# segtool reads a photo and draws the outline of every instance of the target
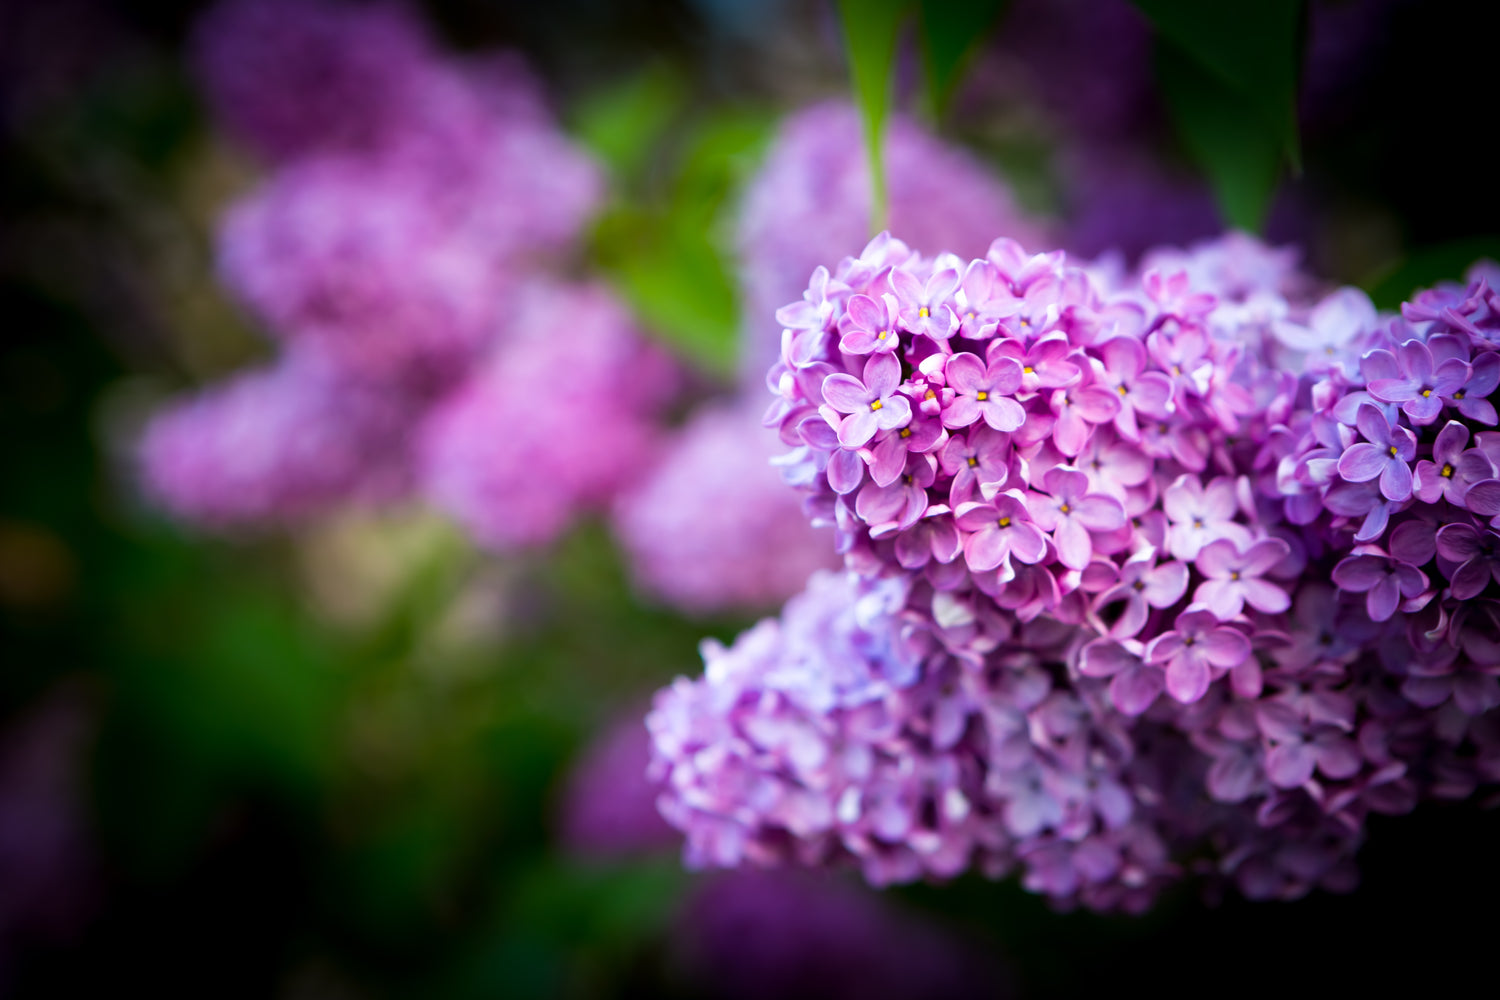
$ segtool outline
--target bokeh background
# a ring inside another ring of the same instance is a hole
[[[1056,913],[1014,884],[979,880],[878,892],[836,875],[691,874],[682,870],[673,833],[654,815],[642,718],[652,690],[697,669],[700,638],[729,639],[786,596],[773,589],[694,601],[707,584],[654,585],[606,503],[532,545],[477,546],[453,518],[411,496],[335,505],[272,524],[210,529],[175,520],[142,484],[135,442],[165,401],[271,359],[276,349],[219,278],[214,246],[225,211],[273,170],[215,117],[193,64],[205,3],[2,0],[0,13],[0,723],[0,996],[64,997],[131,988],[166,997],[1067,996],[1122,986],[1165,993],[1455,982],[1481,968],[1497,928],[1500,822],[1478,802],[1428,807],[1398,821],[1373,819],[1358,890],[1282,904],[1206,898],[1189,885],[1141,918]],[[410,8],[454,59],[503,50],[523,57],[561,129],[600,166],[606,192],[556,269],[608,285],[678,372],[665,425],[757,391],[742,359],[764,350],[769,277],[754,257],[844,224],[765,185],[792,113],[850,92],[836,10],[811,0],[558,0],[545,4],[434,0]],[[1500,15],[1464,4],[1367,0],[1308,5],[1298,81],[1303,172],[1282,176],[1265,225],[1271,242],[1297,246],[1313,274],[1366,288],[1381,307],[1500,248],[1492,158],[1484,152],[1496,90],[1483,48]],[[1147,23],[1125,2],[1012,0],[978,49],[938,131],[1006,185],[1027,237],[1089,256],[1207,238],[1225,227],[1217,202],[1162,104]],[[915,43],[897,51],[896,104],[924,120]],[[920,225],[945,192],[899,185],[893,165],[893,213]]]

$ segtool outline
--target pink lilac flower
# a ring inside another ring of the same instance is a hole
[[[857,447],[866,443],[880,431],[896,430],[911,421],[911,408],[908,400],[896,392],[900,377],[900,365],[891,355],[883,353],[872,356],[864,366],[863,381],[845,373],[833,373],[824,380],[822,388],[823,401],[836,413],[847,415],[837,421],[838,441],[846,447]]]
[[[774,438],[743,405],[717,405],[701,410],[660,449],[660,462],[615,502],[613,523],[637,581],[649,593],[690,614],[773,608],[800,590],[811,572],[839,564],[831,531],[811,528],[796,496],[784,486],[770,459],[780,451]]]
[[[1025,420],[1025,411],[1012,397],[1021,386],[1022,368],[1013,358],[998,357],[986,367],[974,354],[962,353],[949,358],[944,369],[947,382],[955,392],[953,400],[942,412],[944,426],[952,428],[966,427],[981,419],[994,430],[1003,432],[1017,430]]]
[[[656,443],[655,415],[674,389],[674,376],[667,360],[641,340],[623,307],[601,288],[561,286],[533,289],[516,307],[511,320],[516,326],[509,341],[428,414],[420,430],[418,468],[423,492],[434,504],[452,514],[483,546],[500,549],[550,541],[582,510],[601,506],[627,484],[645,474]]]
[[[1438,434],[1432,446],[1432,460],[1418,460],[1413,480],[1413,492],[1422,502],[1432,504],[1443,498],[1458,506],[1463,506],[1469,489],[1475,483],[1493,478],[1496,470],[1489,458],[1480,449],[1466,449],[1470,436],[1469,430],[1461,423],[1450,420]]]
[[[1222,539],[1209,543],[1200,550],[1194,564],[1206,579],[1194,592],[1194,601],[1210,609],[1220,621],[1226,621],[1239,615],[1247,603],[1262,613],[1279,613],[1290,607],[1290,600],[1284,588],[1261,578],[1290,554],[1290,546],[1277,537],[1258,541],[1242,552],[1232,541]]]
[[[137,447],[141,474],[150,494],[176,517],[212,527],[277,523],[302,518],[348,501],[392,499],[409,491],[410,425],[424,404],[418,392],[363,384],[323,358],[296,352],[270,368],[243,374],[169,407],[152,418]]]
[[[1175,699],[1187,705],[1203,697],[1216,670],[1220,672],[1240,666],[1251,654],[1251,644],[1242,632],[1219,624],[1215,614],[1207,610],[1186,610],[1177,617],[1173,629],[1162,633],[1146,645],[1145,657],[1149,662],[1161,665],[1165,671],[1166,690]]]
[[[1417,441],[1411,430],[1403,427],[1393,427],[1375,405],[1361,403],[1355,423],[1365,441],[1349,447],[1339,461],[1338,472],[1348,482],[1361,483],[1379,478],[1380,491],[1388,500],[1399,501],[1409,498],[1412,491],[1412,475],[1409,463],[1415,458]]]
[[[1384,349],[1373,350],[1361,360],[1361,373],[1367,381],[1370,394],[1379,401],[1401,403],[1403,411],[1418,425],[1432,422],[1443,409],[1443,400],[1461,389],[1469,379],[1470,366],[1458,357],[1451,357],[1436,364],[1427,344],[1419,340],[1411,340],[1401,344],[1396,355]]]
[[[1112,531],[1125,524],[1123,508],[1114,497],[1100,493],[1090,493],[1088,479],[1083,473],[1059,467],[1049,471],[1042,484],[1047,494],[1033,493],[1027,497],[1027,506],[1038,527],[1053,534],[1060,562],[1071,569],[1080,570],[1087,565],[1092,549],[1091,532]]]
[[[1436,534],[1437,553],[1456,566],[1448,576],[1454,599],[1461,601],[1472,599],[1484,591],[1491,579],[1500,582],[1500,536],[1492,531],[1482,531],[1469,524],[1458,522],[1445,525]]]

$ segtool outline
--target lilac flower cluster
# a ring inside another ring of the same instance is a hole
[[[825,581],[729,649],[706,648],[706,677],[663,692],[651,719],[666,818],[688,834],[689,862],[716,865],[855,859],[874,882],[1021,868],[1025,885],[1065,903],[1139,908],[1192,857],[1256,897],[1290,898],[1316,887],[1347,888],[1367,814],[1407,812],[1422,797],[1463,797],[1500,777],[1500,537],[1500,485],[1493,402],[1500,372],[1490,271],[1417,296],[1391,319],[1350,288],[1315,297],[1292,257],[1241,236],[1148,256],[1140,275],[1120,276],[998,239],[984,259],[926,258],[885,234],[831,272],[818,268],[802,301],[781,309],[782,357],[768,375],[776,400],[766,418],[792,449],[783,468],[815,521],[833,524],[850,576],[841,584]]]
[[[231,133],[275,166],[265,184],[229,210],[219,237],[222,280],[283,348],[272,367],[211,388],[157,416],[139,448],[146,481],[161,502],[179,517],[217,527],[288,521],[347,502],[423,493],[451,511],[488,545],[505,546],[551,538],[581,505],[603,506],[629,470],[647,461],[653,418],[671,379],[604,291],[547,282],[547,258],[566,251],[597,204],[601,174],[553,125],[536,86],[509,56],[452,59],[440,52],[406,8],[392,5],[235,0],[208,13],[196,34],[199,68],[209,99]],[[619,384],[610,365],[639,367],[648,377]]]

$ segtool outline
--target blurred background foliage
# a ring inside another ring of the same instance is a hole
[[[567,848],[560,813],[566,775],[593,732],[640,709],[649,690],[696,669],[701,637],[731,638],[748,620],[688,621],[637,598],[605,529],[591,523],[547,551],[504,561],[478,559],[450,526],[417,509],[334,516],[292,534],[208,539],[172,526],[140,500],[124,455],[145,411],[169,388],[240,368],[266,348],[215,287],[210,248],[215,217],[254,174],[214,137],[183,67],[183,40],[201,4],[6,1],[0,7],[4,158],[0,162],[0,469],[0,811],[0,994],[58,997],[138,987],[156,996],[420,997],[694,995],[736,992],[681,954],[680,909],[703,880],[682,872],[671,848],[599,859]],[[1500,247],[1488,159],[1476,149],[1488,121],[1489,67],[1467,40],[1492,37],[1496,16],[1453,4],[1349,3],[1382,20],[1362,54],[1357,85],[1293,129],[1306,12],[1294,2],[1230,5],[1260,19],[1250,31],[1205,14],[1217,4],[1141,2],[1160,35],[1160,155],[1203,165],[1229,221],[1303,242],[1317,272],[1366,285],[1382,307]],[[741,317],[732,239],[737,197],[784,110],[848,87],[834,5],[713,0],[559,0],[546,4],[432,0],[422,6],[454,48],[519,47],[541,72],[568,127],[610,170],[613,193],[590,238],[587,263],[608,276],[652,331],[717,384],[732,372]],[[1309,979],[1345,984],[1478,960],[1496,921],[1458,916],[1500,888],[1494,816],[1454,806],[1374,829],[1358,894],[1281,906],[1175,898],[1144,919],[1053,914],[1014,885],[972,881],[900,892],[900,905],[967,935],[1007,968],[988,986],[1057,997],[1140,980],[1162,990],[1224,988],[1221,969],[1235,964],[1248,986],[1291,983],[1287,966],[1248,957],[1309,955],[1324,966]],[[1035,211],[1060,212],[1049,133],[1025,102],[997,108],[959,73],[982,40],[963,25],[1007,31],[1007,3],[872,5],[921,27],[920,38],[849,35],[864,109],[920,104],[1004,170]],[[915,84],[916,51],[926,52],[926,84]],[[869,7],[838,5],[861,25]]]

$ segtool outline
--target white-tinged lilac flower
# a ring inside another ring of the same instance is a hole
[[[888,485],[900,475],[910,455],[937,452],[947,443],[948,437],[939,419],[917,411],[908,424],[893,431],[885,431],[872,446],[858,453],[869,462],[871,478],[879,485]]]
[[[1371,619],[1378,622],[1390,619],[1397,611],[1402,600],[1418,597],[1428,585],[1428,578],[1419,568],[1378,551],[1349,555],[1339,562],[1332,571],[1332,582],[1343,591],[1366,594],[1366,609]]]
[[[987,503],[966,503],[954,510],[954,522],[965,533],[963,545],[966,562],[972,570],[983,571],[1007,565],[1011,556],[1024,563],[1033,564],[1041,560],[1046,551],[1044,535],[1031,520],[1024,497],[1018,490],[1011,490],[997,495]]]
[[[1454,599],[1461,601],[1470,600],[1484,591],[1491,579],[1500,582],[1500,535],[1491,530],[1480,529],[1466,523],[1458,522],[1445,525],[1436,532],[1437,553],[1455,567],[1447,574]]]
[[[829,419],[829,424],[837,429],[840,443],[846,447],[857,448],[868,442],[878,431],[895,429],[906,425],[911,420],[911,409],[909,401],[897,392],[901,376],[900,364],[889,352],[872,355],[865,363],[862,381],[842,372],[829,375],[822,384],[822,399],[835,413],[847,415],[840,419]]]
[[[1282,320],[1272,324],[1273,335],[1284,345],[1307,355],[1307,363],[1311,365],[1329,365],[1341,369],[1351,360],[1346,357],[1347,351],[1361,335],[1375,328],[1379,317],[1368,296],[1357,288],[1343,287],[1328,295],[1313,308],[1304,323]]]
[[[882,534],[910,527],[928,511],[930,505],[927,490],[935,482],[937,464],[935,458],[929,455],[912,454],[908,457],[903,472],[888,484],[869,483],[862,487],[857,495],[855,507],[856,513],[870,525],[873,533]]]
[[[1461,390],[1469,379],[1470,366],[1455,356],[1436,364],[1427,344],[1419,340],[1410,340],[1400,345],[1395,356],[1383,349],[1372,350],[1361,361],[1361,372],[1373,397],[1383,402],[1400,403],[1403,411],[1418,425],[1425,425],[1435,420],[1442,411],[1444,399]]]
[[[1175,699],[1185,705],[1200,700],[1208,689],[1210,681],[1219,673],[1238,667],[1251,656],[1251,644],[1242,632],[1220,624],[1215,615],[1209,610],[1187,610],[1177,616],[1172,630],[1163,633],[1146,644],[1145,657],[1148,662],[1163,666],[1166,690]]]
[[[1174,558],[1189,561],[1196,559],[1203,546],[1218,539],[1227,539],[1242,547],[1250,545],[1251,537],[1246,528],[1236,520],[1238,506],[1233,483],[1228,477],[1217,477],[1205,487],[1196,475],[1184,474],[1167,487],[1162,496],[1162,508],[1170,521],[1169,546]]]
[[[1025,411],[1012,397],[1021,386],[1021,366],[1013,359],[1004,357],[994,358],[987,367],[975,354],[959,353],[947,359],[944,371],[947,383],[956,394],[941,414],[945,426],[952,428],[967,427],[982,418],[994,430],[1005,432],[1016,431],[1025,421]]]
[[[1479,448],[1467,449],[1470,433],[1464,425],[1456,421],[1449,421],[1438,434],[1433,445],[1432,460],[1418,460],[1413,480],[1413,491],[1417,498],[1428,504],[1445,499],[1457,506],[1463,507],[1469,487],[1475,483],[1493,478],[1496,470],[1489,458]]]
[[[1090,532],[1103,532],[1116,530],[1125,524],[1124,509],[1118,500],[1106,494],[1090,493],[1087,476],[1076,470],[1059,467],[1048,471],[1043,481],[1047,494],[1031,493],[1027,498],[1027,505],[1034,523],[1054,536],[1060,561],[1071,569],[1082,570],[1088,563],[1093,547]]]
[[[1416,454],[1416,437],[1408,428],[1393,426],[1377,406],[1363,402],[1357,411],[1356,426],[1365,440],[1350,446],[1338,461],[1338,474],[1349,483],[1364,483],[1378,478],[1381,493],[1390,501],[1403,501],[1412,495],[1412,474],[1410,465]]]
[[[1194,591],[1194,601],[1208,608],[1222,622],[1240,615],[1246,602],[1259,611],[1270,614],[1279,613],[1290,607],[1290,599],[1283,587],[1264,579],[1264,575],[1290,554],[1290,546],[1280,538],[1268,538],[1256,542],[1243,551],[1229,539],[1219,539],[1204,546],[1197,555],[1195,565],[1206,578]]]

